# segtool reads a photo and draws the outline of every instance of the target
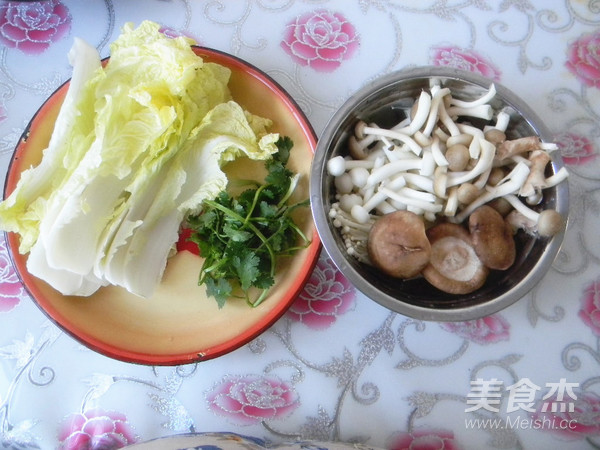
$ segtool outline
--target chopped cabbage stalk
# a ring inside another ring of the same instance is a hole
[[[241,155],[254,159],[265,159],[275,152],[278,135],[267,133],[270,120],[251,115],[232,100],[228,87],[230,72],[228,68],[204,61],[193,52],[187,38],[170,39],[159,32],[157,23],[145,21],[137,29],[127,23],[121,35],[111,46],[111,58],[103,69],[97,52],[78,38],[72,50],[73,77],[48,148],[38,166],[25,171],[14,192],[0,204],[0,228],[21,234],[20,253],[29,253],[28,270],[66,295],[90,295],[103,285],[116,284],[142,296],[150,296],[161,278],[182,222],[190,212],[199,213],[203,200],[215,198],[228,184],[221,166]]]

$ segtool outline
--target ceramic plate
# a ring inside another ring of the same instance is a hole
[[[43,311],[65,331],[89,347],[107,356],[130,362],[155,365],[173,365],[210,359],[227,353],[245,344],[266,329],[283,314],[303,287],[318,258],[320,243],[309,210],[299,218],[299,225],[312,240],[310,245],[282,264],[277,273],[276,282],[267,299],[258,308],[250,308],[242,301],[228,301],[224,308],[219,309],[215,300],[207,297],[204,288],[196,285],[202,262],[201,258],[186,251],[179,252],[169,260],[163,279],[154,296],[148,299],[138,297],[121,288],[112,286],[102,288],[90,297],[64,296],[26,271],[26,256],[18,253],[18,236],[8,232],[7,239],[15,267],[28,292]],[[272,131],[291,137],[294,142],[289,168],[303,175],[297,191],[298,198],[308,198],[310,165],[316,144],[316,136],[308,120],[298,106],[276,82],[255,67],[233,56],[206,48],[194,47],[195,51],[207,61],[219,63],[232,69],[230,88],[234,99],[252,113],[271,118],[274,123]],[[68,81],[46,101],[34,117],[17,146],[10,165],[5,187],[5,197],[14,189],[22,171],[40,161],[43,149],[47,146],[56,116],[68,87]],[[262,164],[237,161],[226,168],[231,180],[242,171],[246,179],[252,171],[262,168]]]

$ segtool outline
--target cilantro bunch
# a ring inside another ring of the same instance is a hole
[[[299,177],[286,167],[293,142],[289,137],[281,137],[277,143],[278,151],[265,164],[267,174],[263,183],[251,182],[251,186],[236,197],[223,190],[215,200],[204,200],[202,213],[188,218],[188,225],[192,232],[189,239],[198,245],[201,256],[205,258],[199,277],[199,285],[205,284],[208,295],[215,298],[221,309],[229,297],[242,297],[253,307],[257,306],[265,299],[274,280],[278,258],[290,255],[310,242],[291,217],[293,210],[310,205],[308,199],[289,205],[289,201]]]

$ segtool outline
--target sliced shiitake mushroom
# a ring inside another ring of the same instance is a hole
[[[421,217],[414,213],[407,211],[397,211],[380,217],[371,228],[367,245],[368,253],[371,261],[378,269],[391,276],[401,278],[411,278],[418,275],[429,262],[431,247],[426,234],[424,221]]]
[[[479,207],[470,215],[468,225],[475,251],[484,265],[491,269],[502,270],[506,270],[514,263],[516,255],[516,247],[512,229],[506,222],[501,214],[495,209],[487,204]]]
[[[470,234],[463,226],[451,223],[441,223],[427,230],[427,235],[431,244],[431,255],[429,264],[425,267],[422,273],[426,280],[434,286],[443,291],[452,294],[468,294],[478,289],[485,283],[489,270],[481,261],[473,248]]]

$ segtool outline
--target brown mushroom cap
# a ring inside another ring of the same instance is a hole
[[[485,283],[489,270],[480,260],[474,250],[469,232],[461,225],[450,223],[441,223],[426,231],[431,245],[431,254],[430,261],[422,273],[426,280],[438,289],[451,294],[468,294],[478,289]]]
[[[508,269],[514,262],[516,255],[516,247],[511,227],[505,221],[502,215],[495,209],[488,205],[483,205],[476,209],[469,217],[469,229],[475,251],[484,265],[491,269],[502,270]]]
[[[424,221],[420,216],[408,211],[397,211],[383,216],[375,222],[370,231],[367,246],[368,251],[371,261],[378,269],[391,276],[401,278],[410,278],[418,275],[429,262],[431,247],[426,235]]]

